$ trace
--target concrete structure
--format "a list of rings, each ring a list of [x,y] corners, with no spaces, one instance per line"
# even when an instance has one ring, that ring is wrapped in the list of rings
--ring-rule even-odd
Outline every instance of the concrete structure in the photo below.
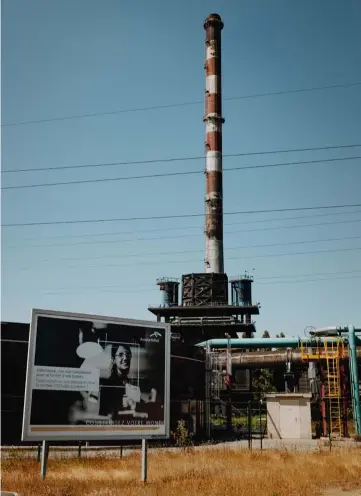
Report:
[[[223,232],[223,210],[222,161],[222,125],[224,121],[222,114],[221,73],[221,31],[223,27],[223,23],[219,14],[209,14],[204,23],[204,28],[206,32],[205,51],[206,90],[205,95],[205,112],[204,121],[206,125],[206,210],[205,230],[206,238],[205,272],[214,273],[224,273]]]
[[[311,400],[312,394],[300,394],[296,393],[284,394],[275,393],[266,395],[267,401],[267,426],[269,439],[312,439],[311,418]]]

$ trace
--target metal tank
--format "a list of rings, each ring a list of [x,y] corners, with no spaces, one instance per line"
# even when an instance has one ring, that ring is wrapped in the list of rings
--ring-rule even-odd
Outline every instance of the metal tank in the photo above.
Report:
[[[252,289],[253,277],[246,274],[243,276],[236,277],[230,279],[231,287],[231,291],[232,305],[241,306],[252,306]]]
[[[157,280],[157,285],[159,286],[162,293],[162,303],[161,303],[163,307],[167,307],[178,306],[179,302],[179,285],[180,283],[178,279],[172,278],[161,278]]]

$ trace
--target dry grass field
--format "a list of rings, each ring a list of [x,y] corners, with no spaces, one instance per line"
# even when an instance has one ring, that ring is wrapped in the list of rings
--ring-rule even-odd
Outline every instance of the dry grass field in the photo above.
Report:
[[[11,458],[4,458],[2,462],[2,490],[17,491],[23,496],[97,496],[166,495],[219,496],[225,494],[250,496],[317,495],[361,494],[361,448],[350,450],[323,451],[310,453],[286,451],[258,451],[218,449],[184,452],[150,452],[148,481],[145,485],[140,482],[140,453],[118,459],[92,458],[49,460],[48,473],[45,482],[40,481],[40,464],[33,459]],[[342,494],[342,490],[354,491]]]

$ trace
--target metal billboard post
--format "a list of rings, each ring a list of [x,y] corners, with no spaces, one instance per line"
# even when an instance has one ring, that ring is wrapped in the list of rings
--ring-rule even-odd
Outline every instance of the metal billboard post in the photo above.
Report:
[[[47,470],[47,466],[49,450],[49,445],[47,441],[43,441],[42,444],[41,464],[41,473],[40,471],[41,479],[44,480],[45,479]]]
[[[252,447],[252,405],[251,401],[248,401],[247,413],[248,423],[248,447],[251,451]]]
[[[148,455],[148,443],[147,439],[142,439],[142,445],[141,464],[141,481],[143,482],[147,482],[147,475]]]
[[[40,462],[41,460],[41,443],[39,443],[37,449],[37,462]]]

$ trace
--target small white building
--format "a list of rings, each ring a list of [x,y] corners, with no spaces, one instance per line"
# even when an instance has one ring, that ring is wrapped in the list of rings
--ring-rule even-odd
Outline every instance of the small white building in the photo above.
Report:
[[[305,394],[295,393],[271,393],[266,395],[267,403],[267,430],[269,439],[312,439],[311,414],[311,399],[312,395],[309,393]]]

